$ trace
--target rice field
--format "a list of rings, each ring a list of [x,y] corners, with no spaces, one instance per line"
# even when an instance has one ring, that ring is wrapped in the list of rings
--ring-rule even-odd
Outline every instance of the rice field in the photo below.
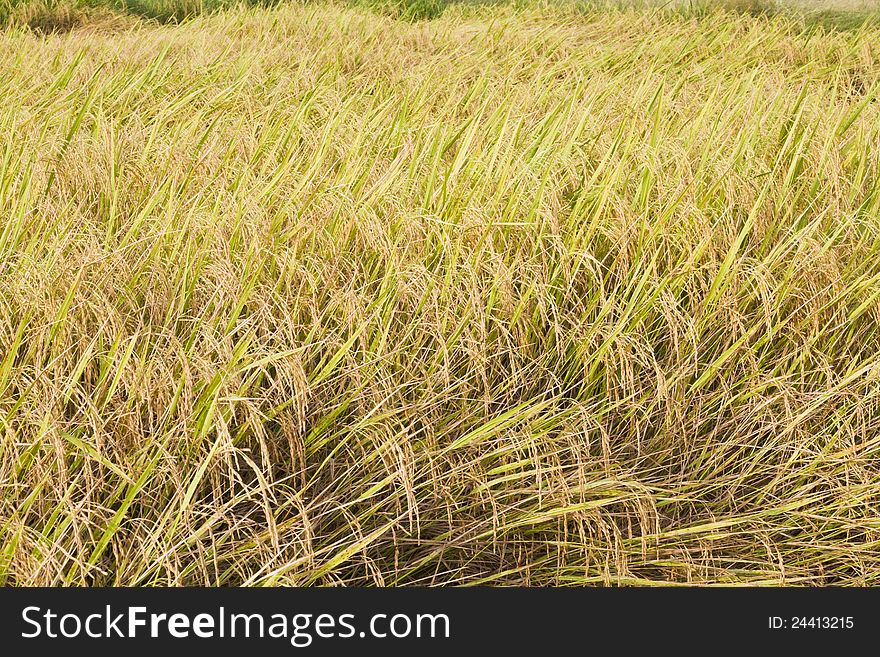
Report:
[[[429,16],[404,15],[396,6],[325,2],[223,7],[168,21],[98,5],[13,5],[0,34],[0,585],[226,585],[880,585],[880,22],[870,16],[847,27],[814,21],[797,12],[740,12],[716,6],[665,8],[524,3],[454,4]]]

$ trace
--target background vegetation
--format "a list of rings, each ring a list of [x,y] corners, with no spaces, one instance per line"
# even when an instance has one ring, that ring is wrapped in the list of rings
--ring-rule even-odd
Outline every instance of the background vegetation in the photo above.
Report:
[[[31,1],[9,6],[0,52],[0,584],[92,585],[225,584],[880,584],[880,101],[880,26],[870,18],[841,29],[788,13],[552,5],[454,5],[428,20],[398,20],[390,13],[338,2],[239,7],[166,25],[88,4],[44,5],[71,22],[39,24]],[[157,18],[191,16],[213,5],[124,5]]]
[[[868,22],[876,22],[880,17],[880,7],[875,0],[670,0],[666,3],[654,0],[338,0],[346,6],[368,8],[380,14],[410,22],[438,19],[448,8],[466,12],[479,8],[509,6],[524,9],[542,6],[550,10],[563,10],[587,15],[598,12],[632,9],[655,10],[659,9],[685,16],[700,16],[720,10],[753,15],[784,14],[790,19],[835,29],[855,29]],[[0,0],[0,25],[21,25],[42,33],[66,31],[86,22],[95,23],[97,18],[106,19],[108,14],[137,17],[143,20],[161,23],[177,23],[202,15],[230,9],[251,7],[268,8],[282,3],[309,4],[315,0]]]

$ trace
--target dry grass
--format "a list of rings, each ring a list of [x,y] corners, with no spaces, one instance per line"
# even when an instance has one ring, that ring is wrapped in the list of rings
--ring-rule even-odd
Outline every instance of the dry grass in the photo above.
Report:
[[[453,7],[436,20],[412,24],[338,3],[221,13],[176,26],[132,26],[42,36],[14,28],[0,34],[0,579],[14,585],[301,584],[880,584],[880,101],[880,26],[832,32],[791,19],[712,12],[699,18],[647,10],[580,12],[557,8]]]

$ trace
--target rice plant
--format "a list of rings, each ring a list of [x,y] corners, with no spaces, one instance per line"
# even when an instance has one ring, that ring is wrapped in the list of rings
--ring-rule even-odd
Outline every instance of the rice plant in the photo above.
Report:
[[[880,23],[870,17],[847,30],[809,21],[801,14],[569,4],[455,4],[410,18],[341,0],[215,10],[165,25],[107,9],[63,30],[36,32],[19,19],[0,33],[0,585],[463,585],[880,584]]]

